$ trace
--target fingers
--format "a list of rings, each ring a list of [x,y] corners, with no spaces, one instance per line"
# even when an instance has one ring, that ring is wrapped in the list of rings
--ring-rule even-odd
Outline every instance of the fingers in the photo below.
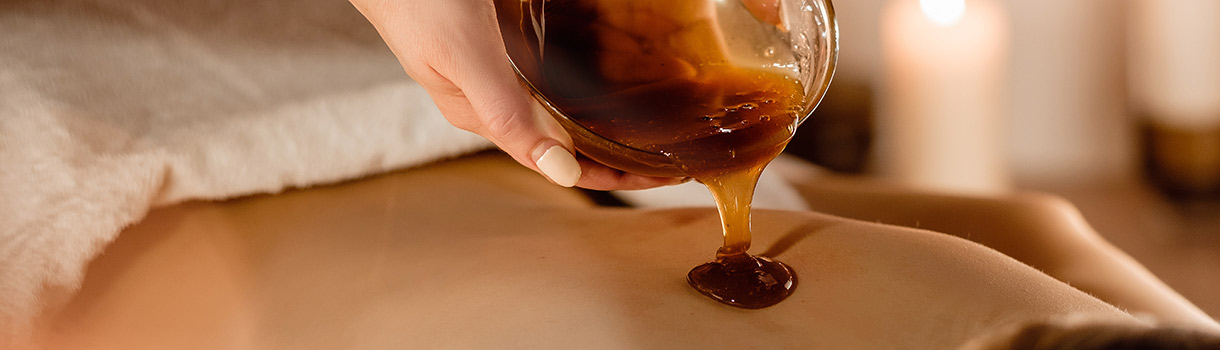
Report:
[[[743,3],[750,12],[760,21],[774,25],[779,28],[784,29],[785,25],[782,23],[782,19],[780,15],[780,0],[742,0]]]
[[[581,157],[578,161],[584,171],[581,179],[577,186],[583,188],[598,190],[638,190],[679,184],[690,180],[690,178],[652,177],[633,174],[613,169],[589,159]]]
[[[456,126],[482,135],[495,143],[521,163],[539,172],[556,184],[569,187],[573,186],[597,190],[633,190],[672,185],[686,180],[682,178],[649,177],[622,172],[583,157],[573,157],[571,139],[541,105],[526,94],[524,88],[516,82],[516,75],[511,75],[511,82],[501,82],[504,91],[495,91],[492,79],[464,85],[460,90],[456,84],[452,89],[437,88],[429,90],[441,111]],[[521,97],[510,96],[512,91],[520,91]],[[489,77],[497,73],[484,71]],[[527,109],[529,113],[512,112]]]
[[[573,155],[573,146],[567,134],[525,90],[509,64],[491,1],[413,1],[384,3],[374,0],[367,0],[372,6],[358,6],[375,25],[399,60],[406,72],[426,89],[451,124],[485,137],[522,164],[541,173],[556,184],[571,187],[580,179],[580,168]],[[451,16],[441,14],[461,14]]]
[[[568,187],[575,186],[599,190],[632,190],[671,185],[682,182],[683,178],[664,178],[643,176],[622,172],[577,155],[571,138],[546,109],[529,95],[508,61],[501,35],[496,29],[491,33],[476,33],[477,38],[487,38],[487,42],[465,41],[472,44],[456,50],[469,54],[455,61],[456,67],[437,67],[447,72],[463,97],[469,101],[469,115],[474,119],[469,129],[489,139],[519,162],[539,172],[556,184]]]
[[[690,180],[686,178],[652,177],[633,174],[617,170],[581,156],[573,157],[568,148],[556,142],[544,141],[530,151],[527,159],[533,159],[537,171],[556,184],[567,187],[578,187],[596,190],[634,190],[673,185]],[[447,103],[437,102],[444,114],[456,116],[477,114],[466,98],[438,97],[438,99],[449,99],[458,100]],[[478,125],[467,128],[467,130],[478,129]],[[519,158],[513,157],[523,164],[529,166]],[[489,139],[495,141],[491,136],[484,136]],[[507,152],[506,146],[499,146]],[[510,138],[516,136],[503,136]],[[544,118],[550,118],[548,114]],[[546,112],[536,112],[542,114]]]
[[[451,124],[487,138],[523,165],[540,173],[553,182],[566,187],[579,186],[594,189],[637,189],[661,186],[676,183],[678,179],[649,177],[627,174],[583,158],[578,161],[571,138],[546,109],[530,96],[509,63],[491,1],[404,1],[352,0],[375,26],[409,74],[427,90],[442,113]],[[462,14],[456,17],[435,14]]]
[[[488,42],[463,48],[464,57],[455,58],[454,67],[445,67],[454,84],[469,101],[470,114],[462,116],[450,116],[451,119],[465,119],[456,122],[468,125],[468,129],[481,135],[490,140],[520,163],[541,173],[553,182],[566,187],[575,186],[581,177],[581,168],[576,160],[571,139],[553,117],[536,101],[528,94],[509,64],[502,42],[497,31]]]
[[[488,102],[470,97],[456,88],[447,90],[442,88],[428,89],[439,109],[455,126],[478,134],[490,140],[520,163],[542,174],[554,183],[567,187],[575,186],[581,178],[582,168],[571,151],[570,139],[540,105],[527,96],[518,102]],[[510,106],[509,103],[519,103],[525,105],[518,107],[499,107],[499,105]],[[482,113],[476,105],[482,106]],[[518,85],[513,89],[522,89]]]

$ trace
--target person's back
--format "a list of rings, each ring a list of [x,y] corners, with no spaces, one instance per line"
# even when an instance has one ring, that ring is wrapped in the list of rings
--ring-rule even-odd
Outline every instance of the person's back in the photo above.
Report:
[[[503,156],[483,155],[345,185],[221,203],[199,203],[156,211],[143,223],[128,230],[91,269],[81,296],[51,323],[54,345],[108,344],[131,348],[155,339],[163,346],[186,345],[207,333],[223,341],[258,344],[262,348],[705,348],[764,347],[828,349],[949,349],[1032,322],[1079,317],[1132,327],[1146,326],[1143,321],[987,247],[949,235],[802,212],[760,211],[754,217],[755,253],[783,258],[798,272],[798,285],[791,299],[758,311],[732,308],[704,298],[684,283],[686,270],[710,258],[707,252],[719,243],[718,219],[713,208],[643,210],[595,206],[578,191],[555,187]],[[205,285],[215,292],[173,287],[158,281]],[[156,330],[185,321],[193,326],[168,333]],[[149,247],[176,247],[171,255]],[[209,272],[184,276],[184,269]]]

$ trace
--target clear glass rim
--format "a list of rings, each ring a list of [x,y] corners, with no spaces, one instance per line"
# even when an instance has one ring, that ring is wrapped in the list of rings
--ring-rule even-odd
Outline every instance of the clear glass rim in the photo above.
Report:
[[[665,163],[667,158],[662,155],[633,147],[603,136],[589,129],[563,112],[531,82],[525,76],[511,56],[506,55],[510,65],[519,79],[528,89],[531,95],[543,105],[553,117],[559,118],[567,130],[576,130],[582,135],[570,135],[574,138],[579,137],[588,137],[624,150],[633,152],[632,158],[652,158],[658,163]],[[826,59],[826,69],[821,76],[812,81],[821,81],[816,88],[811,90],[806,87],[818,99],[812,101],[797,120],[796,125],[800,125],[813,113],[824,98],[835,73],[839,52],[839,31],[835,12],[831,0],[805,0],[821,4],[820,9],[824,12],[824,16],[829,23],[826,43],[830,52]]]

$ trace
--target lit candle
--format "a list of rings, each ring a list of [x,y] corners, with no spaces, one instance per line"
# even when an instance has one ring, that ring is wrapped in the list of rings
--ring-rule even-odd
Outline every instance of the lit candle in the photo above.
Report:
[[[995,192],[1007,189],[1009,180],[1004,154],[1004,67],[1007,44],[1007,22],[998,3],[988,0],[894,0],[883,9],[881,33],[885,66],[883,101],[878,126],[878,166],[880,171],[910,185],[939,190],[962,192]]]

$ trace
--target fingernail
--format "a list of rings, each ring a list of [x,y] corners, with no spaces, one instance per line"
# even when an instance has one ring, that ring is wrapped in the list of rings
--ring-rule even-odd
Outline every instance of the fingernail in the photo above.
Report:
[[[571,187],[575,185],[581,176],[581,170],[579,164],[573,155],[561,146],[556,145],[549,148],[536,160],[536,164],[539,170],[552,181],[564,187]]]

